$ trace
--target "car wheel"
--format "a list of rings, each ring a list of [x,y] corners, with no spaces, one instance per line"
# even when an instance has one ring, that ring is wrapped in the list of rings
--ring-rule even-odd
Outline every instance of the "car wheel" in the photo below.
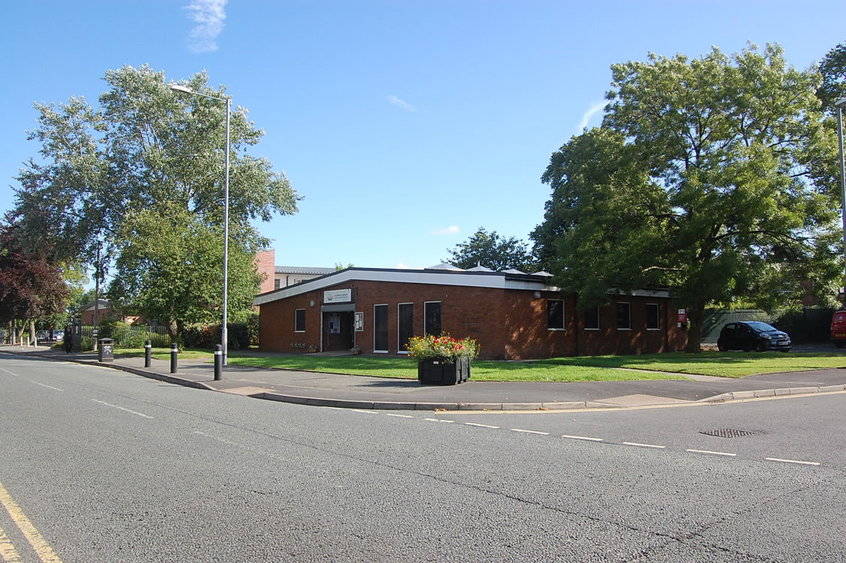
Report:
[[[718,349],[720,352],[724,352],[728,351],[728,347],[722,344],[718,344]]]
[[[762,342],[761,342],[757,344],[756,349],[759,352],[763,352],[767,351],[768,347],[766,343]]]

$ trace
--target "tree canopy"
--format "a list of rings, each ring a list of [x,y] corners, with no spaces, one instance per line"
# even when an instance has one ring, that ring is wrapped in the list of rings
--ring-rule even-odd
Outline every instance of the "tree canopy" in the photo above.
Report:
[[[819,71],[822,77],[822,82],[818,91],[818,95],[827,109],[833,109],[837,100],[846,98],[846,43],[841,43],[830,50],[822,60],[819,66]]]
[[[115,266],[112,295],[123,303],[142,294],[134,291],[150,281],[139,265],[156,272],[184,269],[184,277],[191,278],[192,261],[171,263],[173,249],[160,249],[156,246],[204,231],[209,237],[222,230],[225,135],[225,102],[220,99],[228,95],[223,87],[212,87],[202,72],[181,83],[204,97],[171,90],[164,74],[147,67],[126,66],[105,72],[106,91],[95,108],[79,97],[62,104],[37,104],[38,126],[28,137],[40,144],[40,155],[26,163],[18,178],[20,183],[11,217],[30,248],[42,246],[50,251],[49,258],[55,262],[81,260],[92,265],[98,243]],[[269,160],[251,155],[248,150],[258,143],[264,133],[248,119],[246,110],[238,107],[231,114],[230,247],[233,256],[247,252],[265,242],[251,223],[277,215],[296,213],[298,196],[282,173],[274,170]],[[230,278],[248,280],[254,269],[253,263],[235,259],[230,265]],[[153,301],[143,299],[135,305],[146,318],[154,320],[162,309],[150,305]],[[195,322],[204,317],[198,308],[185,309],[179,323]],[[178,294],[186,288],[166,284],[161,290]],[[222,251],[215,266],[209,270],[208,281],[221,267]],[[153,256],[168,262],[167,266],[153,261]],[[243,305],[242,299],[233,299],[233,304]],[[142,241],[133,237],[150,237]]]
[[[529,270],[534,267],[534,261],[528,250],[527,244],[514,237],[506,238],[493,231],[488,232],[484,227],[480,228],[464,242],[458,244],[452,249],[447,249],[451,256],[448,260],[449,263],[460,268],[467,269],[480,265],[496,271],[508,269]]]
[[[837,196],[834,187],[836,157],[832,123],[823,116],[816,92],[821,80],[818,72],[790,69],[779,46],[768,45],[762,52],[752,46],[730,57],[715,49],[701,58],[650,56],[647,61],[613,64],[608,109],[602,126],[574,137],[553,155],[542,179],[553,188],[543,222],[533,233],[537,254],[562,286],[578,292],[586,304],[607,298],[608,292],[643,287],[669,286],[690,311],[690,350],[697,350],[704,307],[742,297],[769,308],[797,302],[811,286],[821,297],[831,296],[838,273]]]

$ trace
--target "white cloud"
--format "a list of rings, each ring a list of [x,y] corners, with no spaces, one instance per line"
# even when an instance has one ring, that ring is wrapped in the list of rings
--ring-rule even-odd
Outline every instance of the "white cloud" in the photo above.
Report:
[[[189,34],[189,48],[196,53],[211,52],[218,50],[217,38],[223,30],[226,17],[225,8],[228,0],[191,0],[185,8],[189,13],[189,17],[195,24]]]
[[[389,103],[406,111],[411,112],[416,112],[416,107],[404,100],[394,95],[390,95],[386,98]]]
[[[460,227],[455,225],[451,225],[441,229],[436,230],[431,233],[434,235],[449,235],[456,234],[460,232]]]
[[[603,110],[609,102],[607,101],[600,101],[592,104],[588,110],[583,114],[577,128],[576,134],[582,133],[587,126],[591,119],[598,113]]]

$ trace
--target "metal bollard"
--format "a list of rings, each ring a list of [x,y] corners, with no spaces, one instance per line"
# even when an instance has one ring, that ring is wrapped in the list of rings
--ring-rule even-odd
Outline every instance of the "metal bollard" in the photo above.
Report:
[[[145,348],[144,365],[145,368],[149,368],[151,365],[151,340],[146,340],[144,347]]]
[[[222,348],[222,344],[217,344],[214,353],[214,380],[221,380],[222,378],[223,355]]]
[[[177,373],[177,359],[178,349],[175,343],[171,345],[170,358],[170,373]]]

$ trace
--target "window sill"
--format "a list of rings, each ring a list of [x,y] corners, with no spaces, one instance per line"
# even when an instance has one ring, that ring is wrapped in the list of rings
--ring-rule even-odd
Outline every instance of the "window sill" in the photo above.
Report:
[[[620,331],[630,331],[633,329],[629,328],[618,328],[615,330]]]
[[[297,333],[304,333],[307,331],[303,330],[295,330],[292,332]]]
[[[407,351],[398,351],[397,354],[403,355],[407,355],[410,353]]]
[[[373,353],[380,354],[386,354],[390,352],[387,350],[373,350]]]
[[[645,330],[653,332],[657,332],[663,330],[660,328],[648,328]]]
[[[549,328],[546,330],[551,331],[556,331],[561,332],[566,331],[566,328]]]
[[[587,331],[597,332],[601,329],[597,328],[584,328],[585,331]]]

